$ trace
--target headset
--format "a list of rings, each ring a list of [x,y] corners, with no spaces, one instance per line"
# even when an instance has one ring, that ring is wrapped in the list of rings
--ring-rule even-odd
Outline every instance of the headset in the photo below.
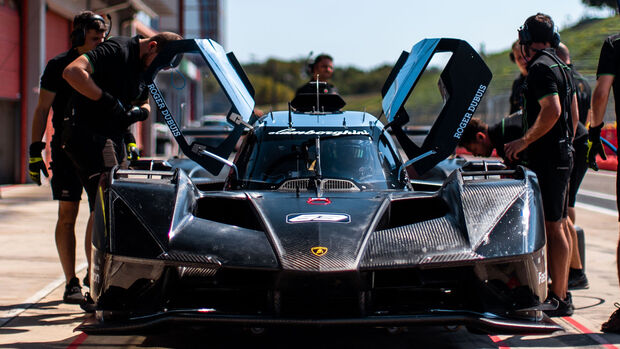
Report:
[[[71,36],[72,47],[78,47],[84,45],[86,36],[87,27],[93,23],[97,21],[101,21],[105,29],[106,23],[103,17],[99,15],[95,14],[85,19],[76,18],[73,23],[74,27]],[[111,29],[111,17],[108,13],[107,17],[110,24],[106,33],[105,34],[105,39],[108,39]]]
[[[525,24],[518,29],[519,43],[524,46],[530,46],[533,42],[532,36],[528,28],[527,23],[523,23]],[[558,31],[556,26],[554,26],[553,34],[549,41],[553,48],[557,48],[561,41],[560,35]]]

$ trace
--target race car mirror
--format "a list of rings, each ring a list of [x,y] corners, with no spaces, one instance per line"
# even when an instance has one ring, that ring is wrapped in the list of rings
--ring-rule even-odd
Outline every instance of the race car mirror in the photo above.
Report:
[[[419,156],[432,150],[436,152],[412,163],[412,169],[415,174],[421,175],[452,154],[457,146],[464,129],[477,109],[492,77],[492,73],[479,55],[467,42],[456,39],[425,39],[413,46],[411,53],[403,52],[389,76],[382,90],[383,100],[382,105],[384,113],[389,124],[401,125],[407,122],[408,117],[403,107],[408,98],[434,54],[440,52],[453,52],[441,75],[439,83],[442,94],[446,98],[442,109],[433,124],[421,147],[416,147],[416,151],[412,154],[407,154],[410,158]],[[401,144],[404,148],[408,148],[407,144]]]
[[[249,126],[255,121],[252,119],[255,102],[253,98],[254,90],[234,54],[225,52],[221,45],[211,39],[190,39],[170,42],[156,57],[144,74],[144,80],[155,103],[171,132],[184,154],[201,165],[212,174],[217,175],[224,165],[219,159],[227,159],[233,150],[234,146],[242,134],[244,128]],[[206,150],[201,147],[190,146],[180,131],[180,127],[169,109],[162,95],[154,81],[158,72],[168,68],[178,66],[183,57],[183,53],[195,53],[199,54],[211,71],[231,104],[231,109],[228,114],[235,114],[240,115],[240,119],[235,125],[234,129],[223,143],[215,149]]]

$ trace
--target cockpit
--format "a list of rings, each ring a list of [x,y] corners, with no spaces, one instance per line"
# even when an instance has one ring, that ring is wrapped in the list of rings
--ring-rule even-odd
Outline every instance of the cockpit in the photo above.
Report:
[[[247,159],[239,159],[238,163],[242,187],[249,189],[277,189],[290,179],[333,179],[350,181],[361,190],[382,190],[400,188],[404,185],[399,179],[398,173],[400,161],[384,135],[379,135],[375,141],[368,132],[332,135],[327,131],[323,134],[303,135],[304,130],[300,129],[298,135],[293,136],[271,131],[258,132],[248,142]]]

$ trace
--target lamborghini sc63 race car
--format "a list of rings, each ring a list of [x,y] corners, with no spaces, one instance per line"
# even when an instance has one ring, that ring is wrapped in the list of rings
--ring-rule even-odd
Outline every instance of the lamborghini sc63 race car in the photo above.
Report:
[[[402,54],[384,86],[381,119],[361,111],[340,111],[345,102],[337,95],[318,93],[297,96],[287,110],[254,115],[253,88],[234,56],[210,39],[193,39],[170,43],[157,57],[147,72],[147,88],[184,154],[214,175],[227,168],[226,181],[195,183],[185,171],[155,160],[143,168],[115,169],[102,179],[95,214],[91,284],[97,323],[81,327],[86,331],[136,330],[170,321],[262,327],[285,325],[361,325],[385,327],[437,324],[462,324],[473,330],[500,333],[544,333],[560,329],[542,313],[547,291],[544,226],[538,185],[535,175],[524,167],[511,171],[468,166],[456,170],[440,185],[415,180],[453,152],[462,132],[476,110],[492,76],[481,57],[465,42],[454,39],[425,39]],[[226,141],[214,148],[196,141],[188,144],[155,81],[158,72],[193,54],[207,63],[232,105],[227,119],[234,127]],[[403,105],[435,52],[453,53],[439,80],[446,102],[421,147],[398,138],[409,159],[403,159],[386,128],[396,131],[409,119]],[[233,161],[227,160],[244,129],[249,130]]]

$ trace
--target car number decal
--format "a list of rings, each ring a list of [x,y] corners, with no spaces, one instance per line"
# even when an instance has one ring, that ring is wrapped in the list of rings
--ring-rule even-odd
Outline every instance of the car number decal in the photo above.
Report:
[[[320,222],[333,223],[350,223],[351,220],[350,215],[341,213],[296,213],[292,214],[288,214],[286,217],[286,222],[291,224],[302,223]]]

